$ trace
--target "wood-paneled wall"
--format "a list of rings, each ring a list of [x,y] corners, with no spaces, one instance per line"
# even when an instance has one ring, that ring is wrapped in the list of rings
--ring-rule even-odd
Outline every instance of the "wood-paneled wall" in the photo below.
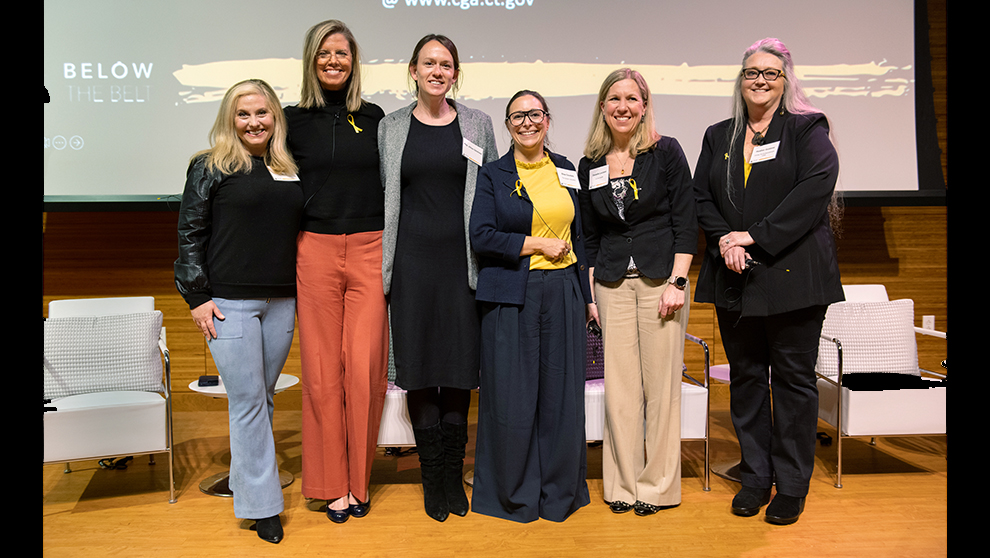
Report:
[[[176,410],[223,410],[226,404],[194,394],[187,386],[201,374],[216,373],[204,340],[192,322],[187,306],[174,288],[172,265],[176,257],[176,212],[76,212],[47,214],[44,235],[43,312],[46,316],[49,300],[63,298],[121,296],[155,296],[157,308],[163,311],[172,366]],[[935,315],[937,329],[947,330],[947,213],[945,207],[846,208],[843,235],[837,243],[842,280],[848,284],[885,283],[891,298],[913,298],[919,327],[922,315]],[[725,363],[711,304],[691,304],[689,332],[706,340],[712,349],[713,363]],[[938,370],[939,362],[946,357],[945,341],[922,341],[919,348],[922,367]],[[696,371],[702,367],[702,352],[689,343],[685,356],[689,369]],[[296,339],[284,372],[299,375],[299,353]],[[283,397],[280,404],[292,409],[300,400],[296,397]],[[696,279],[700,263],[700,256],[690,270],[692,282]]]
[[[43,314],[47,315],[48,301],[61,298],[120,296],[155,296],[157,308],[163,311],[172,364],[174,403],[177,410],[225,410],[225,403],[202,397],[188,389],[188,384],[200,375],[216,372],[204,340],[194,327],[185,304],[174,288],[172,264],[176,256],[176,212],[74,212],[43,214]],[[916,325],[921,325],[922,315],[935,315],[936,329],[948,331],[947,288],[947,207],[847,207],[837,248],[841,273],[845,284],[883,283],[892,299],[909,298],[915,300]],[[946,0],[928,1],[935,106],[944,175],[947,181],[947,93]],[[691,304],[689,332],[706,340],[712,348],[713,363],[725,363],[711,305]],[[944,340],[919,340],[919,360],[923,368],[939,370],[939,363],[947,357]],[[689,344],[684,355],[690,369],[699,370],[703,353]],[[298,385],[280,399],[281,408],[299,408]],[[284,372],[299,375],[298,341],[295,342]],[[699,252],[689,277],[695,281],[701,261]]]

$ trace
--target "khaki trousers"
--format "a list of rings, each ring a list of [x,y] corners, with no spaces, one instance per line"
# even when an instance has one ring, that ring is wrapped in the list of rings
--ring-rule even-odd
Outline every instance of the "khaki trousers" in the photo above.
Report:
[[[685,306],[670,318],[662,319],[659,315],[660,298],[665,288],[675,287],[640,276],[610,283],[596,282],[595,291],[603,332],[605,368],[605,411],[603,466],[604,497],[607,502],[620,501],[631,504],[638,500],[649,504],[663,506],[679,504],[681,500],[680,417],[680,387],[683,363],[684,334],[688,320],[690,292],[685,288]]]

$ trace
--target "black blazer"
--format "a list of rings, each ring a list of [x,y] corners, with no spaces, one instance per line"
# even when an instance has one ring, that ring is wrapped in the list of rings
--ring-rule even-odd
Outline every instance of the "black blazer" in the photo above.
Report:
[[[675,253],[695,254],[697,250],[698,225],[691,184],[691,174],[684,154],[676,139],[665,135],[648,151],[637,156],[631,174],[639,190],[639,199],[628,196],[625,201],[625,220],[620,219],[609,184],[590,191],[590,170],[606,164],[603,158],[593,162],[586,157],[581,159],[578,172],[581,188],[579,195],[588,261],[593,265],[595,279],[610,282],[619,280],[625,274],[631,256],[640,272],[654,280],[665,280],[671,275]]]
[[[828,135],[828,121],[823,114],[796,115],[777,111],[767,131],[765,145],[780,141],[775,159],[753,164],[748,182],[744,187],[743,139],[738,140],[732,170],[732,201],[726,188],[731,119],[721,122],[707,129],[696,169],[694,185],[700,225],[706,237],[706,250],[695,292],[695,301],[713,303],[722,308],[739,311],[748,316],[765,316],[844,300],[827,208],[835,187],[839,168],[837,155]],[[756,243],[746,249],[759,265],[741,275],[726,268],[718,247],[718,238],[732,231],[748,231]]]

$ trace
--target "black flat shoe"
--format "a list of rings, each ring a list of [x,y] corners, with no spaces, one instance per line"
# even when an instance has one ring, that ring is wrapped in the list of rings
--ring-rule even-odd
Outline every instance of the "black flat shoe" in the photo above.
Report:
[[[748,517],[755,515],[760,512],[760,508],[770,502],[771,489],[763,489],[747,487],[744,486],[733,499],[732,504],[732,513],[739,516]]]
[[[680,504],[668,505],[664,506],[648,504],[648,503],[637,500],[632,507],[634,510],[636,515],[643,516],[653,515],[659,511],[669,509],[675,507]]]
[[[805,504],[805,498],[788,496],[783,494],[777,493],[773,500],[767,508],[766,513],[766,521],[772,524],[781,525],[787,525],[795,523],[803,511]]]
[[[271,543],[278,544],[282,539],[284,534],[279,514],[272,517],[256,520],[255,528],[260,539]]]
[[[338,524],[346,522],[350,516],[349,507],[342,510],[334,510],[330,508],[328,503],[327,509],[326,513],[328,518],[333,522]]]
[[[359,518],[363,517],[367,515],[370,509],[370,500],[363,503],[359,502],[356,504],[350,504],[347,509],[348,514],[354,517]]]
[[[616,514],[620,514],[625,513],[633,509],[633,506],[625,502],[621,501],[616,501],[612,502],[607,502],[611,511]]]

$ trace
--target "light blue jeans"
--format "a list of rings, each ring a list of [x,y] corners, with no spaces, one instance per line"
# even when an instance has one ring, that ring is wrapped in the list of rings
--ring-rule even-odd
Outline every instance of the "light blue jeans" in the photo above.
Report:
[[[279,478],[272,428],[274,388],[290,350],[294,331],[295,298],[253,299],[227,299],[213,298],[214,302],[225,317],[223,321],[213,318],[218,338],[209,341],[209,347],[225,387],[228,399],[231,460],[229,484],[233,494],[235,516],[244,519],[262,519],[281,513],[285,507]]]

